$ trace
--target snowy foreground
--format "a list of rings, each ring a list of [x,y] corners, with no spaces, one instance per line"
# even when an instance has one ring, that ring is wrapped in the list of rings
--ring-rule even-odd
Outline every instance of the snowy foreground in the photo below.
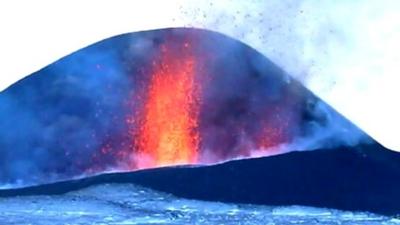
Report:
[[[347,212],[334,210],[295,206],[289,207],[274,207],[217,203],[182,199],[171,195],[132,185],[112,184],[104,184],[57,196],[37,196],[0,198],[0,224],[47,224],[51,225],[60,224],[214,224],[260,224],[264,225],[283,224],[400,224],[400,220],[373,214]]]

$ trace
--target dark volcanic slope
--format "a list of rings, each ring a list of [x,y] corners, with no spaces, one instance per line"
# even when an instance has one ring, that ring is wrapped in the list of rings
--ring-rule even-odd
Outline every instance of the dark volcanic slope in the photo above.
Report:
[[[95,174],[112,168],[130,170],[169,165],[213,163],[260,154],[267,155],[293,149],[310,149],[334,147],[344,144],[353,145],[370,138],[354,125],[257,51],[242,43],[220,34],[204,30],[179,28],[130,33],[109,38],[82,49],[55,62],[16,83],[0,94],[0,184],[41,184],[67,179],[85,174]],[[296,146],[289,149],[274,149],[283,145]]]
[[[263,158],[234,161],[219,165],[194,168],[167,168],[147,170],[129,173],[108,174],[90,178],[16,190],[6,190],[0,191],[0,196],[59,194],[97,184],[104,183],[133,183],[154,189],[170,193],[180,197],[204,200],[228,202],[273,205],[301,205],[342,209],[368,211],[383,214],[398,214],[400,210],[400,196],[398,192],[400,188],[400,154],[390,151],[377,144],[373,144],[352,148],[342,148],[302,152],[292,152],[287,154]]]

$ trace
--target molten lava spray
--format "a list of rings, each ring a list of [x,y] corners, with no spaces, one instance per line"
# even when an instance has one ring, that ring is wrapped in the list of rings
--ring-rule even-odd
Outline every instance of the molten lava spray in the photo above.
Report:
[[[144,105],[142,122],[141,122],[137,139],[137,155],[136,166],[139,168],[146,168],[159,166],[196,163],[198,155],[199,135],[197,131],[198,121],[198,95],[195,83],[195,61],[194,56],[190,54],[190,47],[189,43],[185,43],[176,50],[176,46],[170,50],[168,45],[162,45],[161,56],[158,61],[153,61],[153,69],[146,95],[146,101]]]

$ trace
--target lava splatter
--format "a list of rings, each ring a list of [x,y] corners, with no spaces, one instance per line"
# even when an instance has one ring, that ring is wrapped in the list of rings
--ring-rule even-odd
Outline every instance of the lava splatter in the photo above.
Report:
[[[138,153],[137,156],[136,167],[141,168],[181,164],[189,164],[196,163],[198,158],[199,134],[197,131],[198,117],[198,89],[195,82],[195,60],[194,56],[190,54],[190,44],[187,42],[180,47],[172,46],[165,44],[161,46],[161,56],[159,60],[154,60],[152,65],[154,70],[148,86],[146,103],[144,104],[143,115],[143,119],[139,129],[139,135],[135,141]]]

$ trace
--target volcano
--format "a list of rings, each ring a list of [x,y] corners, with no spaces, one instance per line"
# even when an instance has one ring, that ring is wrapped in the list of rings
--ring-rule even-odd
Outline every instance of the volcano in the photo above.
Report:
[[[254,49],[221,34],[204,30],[180,28],[172,28],[119,35],[96,43],[69,55],[32,74],[0,93],[0,184],[11,189],[0,190],[0,223],[46,224],[50,221],[58,223],[173,224],[238,224],[263,224],[267,222],[287,224],[328,224],[347,223],[396,224],[399,220],[393,217],[400,213],[400,154],[386,149]]]
[[[82,49],[55,62],[11,86],[0,94],[0,183],[14,186],[39,184],[114,171],[126,171],[180,165],[209,165],[237,159],[283,154],[295,150],[331,149],[346,146],[356,146],[374,142],[371,138],[257,51],[242,43],[221,34],[204,30],[181,28],[173,28],[125,34],[106,39]]]

